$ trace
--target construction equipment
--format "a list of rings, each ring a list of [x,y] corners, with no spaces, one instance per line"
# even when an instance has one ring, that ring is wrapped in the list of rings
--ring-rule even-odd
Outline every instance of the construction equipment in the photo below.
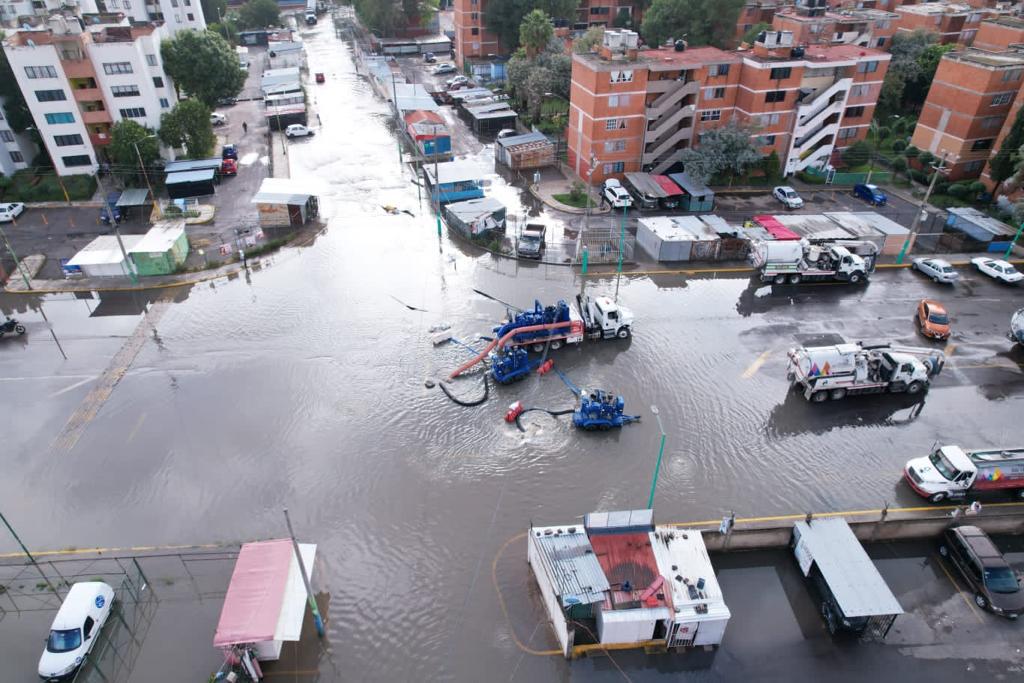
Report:
[[[841,399],[848,395],[876,393],[898,393],[917,394],[928,388],[932,378],[940,373],[945,361],[943,352],[932,349],[899,346],[887,343],[869,344],[861,342],[817,347],[798,347],[790,350],[787,377],[794,388],[800,388],[806,399],[815,402]]]
[[[759,271],[761,280],[779,285],[787,283],[796,284],[805,281],[839,280],[855,284],[865,281],[874,270],[877,256],[877,246],[870,242],[853,240],[818,242],[803,239],[798,241],[793,240],[763,241],[754,244],[749,257],[752,264]]]
[[[538,365],[540,361],[530,361],[526,350],[521,347],[507,347],[489,353],[490,371],[493,378],[497,383],[505,385],[525,378]]]
[[[578,428],[589,430],[607,430],[613,428],[620,428],[624,425],[640,420],[639,416],[624,415],[624,397],[599,389],[590,391],[582,390],[579,395],[580,402],[573,414],[573,424]]]

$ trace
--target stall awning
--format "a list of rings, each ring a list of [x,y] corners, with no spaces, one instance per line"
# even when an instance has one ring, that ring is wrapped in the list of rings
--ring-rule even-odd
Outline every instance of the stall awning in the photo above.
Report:
[[[116,204],[117,207],[129,207],[144,206],[148,200],[149,192],[147,189],[125,189],[122,193]]]
[[[683,193],[682,189],[667,176],[663,175],[651,175],[651,177],[664,192],[668,197],[682,195]]]
[[[215,175],[215,171],[211,169],[193,171],[172,173],[168,174],[165,181],[165,185],[212,181]]]
[[[300,638],[307,597],[290,538],[244,544],[241,548],[223,605],[213,644],[220,649],[234,645],[270,641],[296,641]],[[299,544],[308,577],[311,578],[316,549],[316,544]]]
[[[799,240],[800,236],[788,228],[771,215],[759,215],[754,217],[754,221],[763,227],[775,240]]]

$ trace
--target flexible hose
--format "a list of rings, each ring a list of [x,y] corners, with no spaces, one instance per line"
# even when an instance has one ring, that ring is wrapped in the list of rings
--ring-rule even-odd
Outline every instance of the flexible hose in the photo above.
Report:
[[[555,411],[537,407],[532,407],[523,410],[515,419],[516,425],[520,431],[525,432],[525,428],[521,424],[520,419],[522,415],[528,412],[535,411],[543,412],[555,417],[568,414],[572,414],[576,410],[573,408]]]
[[[480,405],[487,401],[489,394],[489,383],[487,377],[487,373],[482,373],[484,388],[484,392],[482,397],[476,400],[470,401],[465,401],[455,397],[445,385],[444,381],[439,382],[438,384],[447,397],[455,403],[461,406],[468,407],[472,407]]]

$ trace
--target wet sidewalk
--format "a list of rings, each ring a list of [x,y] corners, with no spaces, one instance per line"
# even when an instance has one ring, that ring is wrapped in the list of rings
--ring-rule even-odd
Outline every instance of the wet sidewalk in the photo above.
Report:
[[[549,207],[559,211],[574,214],[585,214],[587,209],[572,206],[564,203],[555,198],[555,195],[562,195],[571,193],[574,180],[567,176],[560,167],[549,167],[536,171],[537,175],[533,175],[533,171],[523,172],[531,181],[529,187],[531,194]],[[591,215],[609,213],[611,209],[603,203],[600,194],[595,187],[590,187],[589,191],[592,204],[590,211]],[[536,176],[540,175],[540,182],[534,183]]]

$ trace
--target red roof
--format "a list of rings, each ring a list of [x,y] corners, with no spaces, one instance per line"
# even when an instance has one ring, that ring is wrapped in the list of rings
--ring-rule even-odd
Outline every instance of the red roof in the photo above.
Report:
[[[251,643],[273,640],[283,605],[293,551],[292,543],[289,538],[244,544],[241,548],[224,601],[214,640],[214,647],[223,647],[241,643]]]
[[[416,110],[405,114],[404,119],[408,125],[422,122],[444,124],[444,119],[435,112],[423,110]]]
[[[668,177],[664,175],[651,175],[651,177],[661,188],[665,192],[667,196],[675,196],[684,194],[684,192]]]
[[[647,607],[670,606],[670,595],[668,591],[660,590],[660,574],[650,542],[650,534],[643,532],[638,533],[604,534],[591,534],[589,539],[597,559],[611,587],[610,598],[605,601],[605,609],[632,609],[640,606]],[[650,587],[654,588],[639,605],[645,592]]]
[[[799,240],[801,237],[789,229],[771,215],[754,216],[754,221],[765,229],[777,240],[783,241],[788,240]]]

